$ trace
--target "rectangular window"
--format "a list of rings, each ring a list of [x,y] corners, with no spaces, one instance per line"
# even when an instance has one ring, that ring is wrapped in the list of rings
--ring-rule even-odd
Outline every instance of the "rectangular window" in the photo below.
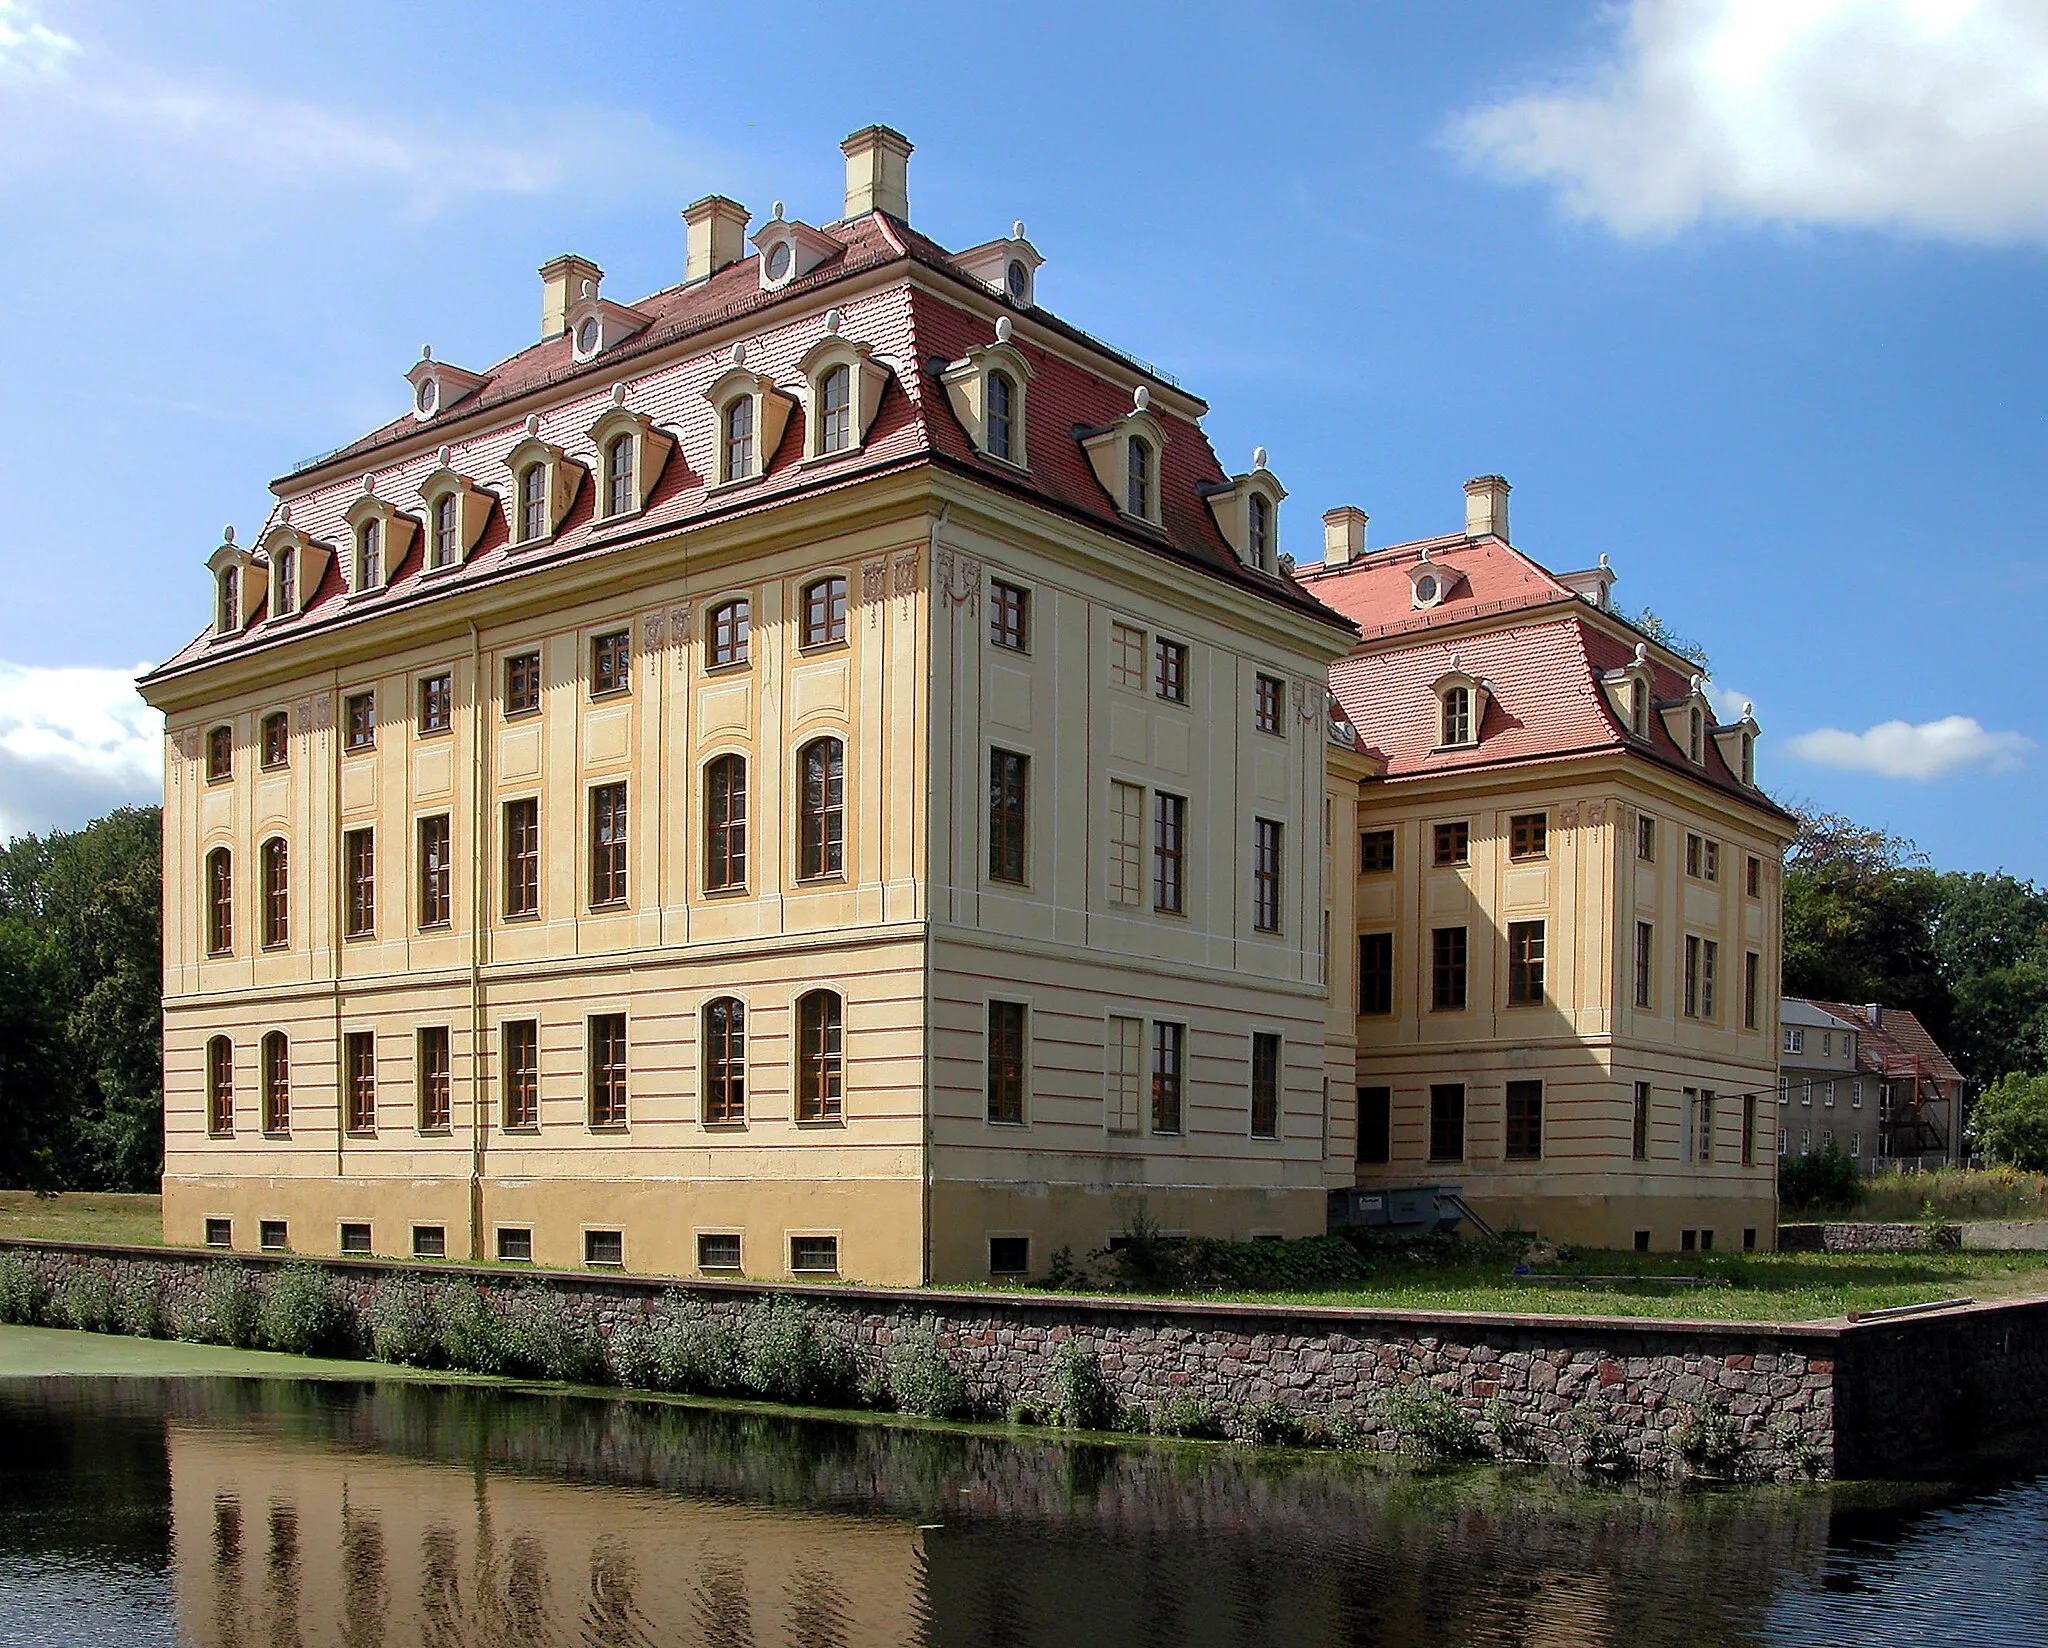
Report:
[[[1684,1016],[1698,1018],[1700,1003],[1700,981],[1701,941],[1697,936],[1687,935],[1684,942],[1684,966],[1682,999]]]
[[[376,712],[374,691],[347,696],[345,701],[344,714],[345,748],[350,751],[373,750],[376,740]]]
[[[1638,921],[1635,926],[1634,973],[1634,1006],[1647,1010],[1653,1006],[1654,960],[1654,929],[1651,923]]]
[[[373,1251],[372,1228],[370,1224],[361,1222],[347,1222],[340,1225],[339,1236],[339,1250],[344,1255],[368,1255]]]
[[[1000,749],[990,750],[989,811],[989,879],[1022,885],[1027,879],[1028,756]]]
[[[289,718],[285,712],[279,711],[265,716],[262,723],[261,765],[271,771],[289,766]]]
[[[1107,1018],[1105,1053],[1105,1128],[1112,1135],[1135,1135],[1139,1130],[1142,1069],[1143,1021],[1139,1018],[1112,1015]]]
[[[230,1248],[232,1244],[232,1220],[225,1218],[207,1218],[204,1222],[204,1246],[216,1248]]]
[[[589,1021],[589,1123],[594,1128],[624,1127],[627,1120],[627,1042],[626,1019],[623,1014],[593,1015]]]
[[[452,674],[445,672],[420,679],[418,688],[419,696],[418,732],[423,733],[447,732],[452,726],[454,704]]]
[[[342,863],[348,879],[348,938],[371,938],[377,929],[377,833],[368,829],[351,829],[342,838]]]
[[[1434,929],[1432,935],[1432,981],[1431,1000],[1432,1010],[1440,1011],[1464,1009],[1467,997],[1467,928],[1460,926]]]
[[[1545,922],[1539,921],[1512,922],[1508,925],[1509,1001],[1512,1005],[1538,1005],[1544,1000]]]
[[[1360,839],[1359,874],[1364,875],[1389,874],[1395,869],[1395,832],[1390,829],[1361,832]]]
[[[627,784],[622,781],[593,787],[590,793],[591,843],[591,903],[593,907],[625,904],[627,897],[628,812]]]
[[[262,1129],[266,1134],[283,1135],[290,1132],[290,1053],[288,1040],[282,1032],[272,1032],[264,1036],[261,1045]]]
[[[1177,1135],[1182,1131],[1182,1077],[1184,1026],[1156,1021],[1153,1026],[1151,1073],[1151,1127],[1154,1134]]]
[[[1430,1160],[1435,1161],[1462,1161],[1464,1157],[1465,1109],[1465,1088],[1463,1083],[1432,1084],[1430,1091]]]
[[[1026,1054],[1026,1009],[1023,1003],[991,1001],[988,1005],[986,1092],[986,1116],[991,1125],[1022,1125],[1024,1121],[1024,1097]]]
[[[1368,1164],[1387,1164],[1391,1158],[1391,1088],[1383,1086],[1357,1087],[1357,1125],[1356,1158],[1358,1162]]]
[[[1761,897],[1762,860],[1753,854],[1746,857],[1745,872],[1745,890],[1748,897],[1754,899]]]
[[[1253,852],[1253,918],[1255,930],[1278,933],[1281,923],[1281,892],[1282,826],[1278,821],[1255,818]]]
[[[1803,1052],[1804,1033],[1802,1029],[1788,1027],[1783,1030],[1783,1042],[1784,1052],[1788,1054],[1798,1054]]]
[[[1144,676],[1145,631],[1120,623],[1112,623],[1110,637],[1110,672],[1113,685],[1134,690],[1142,689]]]
[[[1155,791],[1154,820],[1154,910],[1170,913],[1182,913],[1185,907],[1184,868],[1186,802],[1184,798]]]
[[[1751,1030],[1759,1028],[1760,1016],[1761,956],[1755,952],[1746,952],[1744,966],[1744,1027]]]
[[[1632,1121],[1632,1159],[1639,1161],[1647,1160],[1649,1156],[1651,1109],[1651,1085],[1647,1082],[1639,1081],[1634,1083]]]
[[[1506,1113],[1505,1158],[1511,1160],[1538,1160],[1542,1155],[1543,1084],[1539,1081],[1511,1081],[1506,1084]]]
[[[1022,1276],[1030,1274],[1030,1238],[1023,1236],[990,1236],[988,1243],[990,1276]]]
[[[259,1225],[259,1246],[266,1251],[287,1251],[289,1247],[287,1222],[282,1220],[260,1220]]]
[[[443,1026],[419,1029],[417,1042],[418,1096],[418,1127],[421,1132],[446,1132],[452,1125],[451,1091],[452,1083],[451,1033]]]
[[[1252,1138],[1277,1140],[1279,1132],[1282,1039],[1276,1034],[1255,1031],[1251,1039],[1250,1131]]]
[[[1801,1083],[1802,1093],[1802,1104],[1810,1107],[1812,1103],[1813,1087],[1813,1082],[1811,1078],[1804,1078]]]
[[[1697,1090],[1691,1087],[1683,1087],[1681,1091],[1682,1123],[1683,1127],[1683,1160],[1689,1163],[1696,1160],[1699,1146],[1697,1131]]]
[[[505,803],[503,840],[504,860],[503,887],[503,913],[508,918],[536,915],[539,909],[539,850],[538,799],[529,798]]]
[[[1706,839],[1703,843],[1703,857],[1702,878],[1709,882],[1718,882],[1720,844],[1712,839]]]
[[[1188,689],[1188,648],[1185,644],[1159,637],[1155,645],[1155,690],[1157,697],[1168,702],[1186,703]]]
[[[1359,1016],[1382,1016],[1393,1013],[1395,988],[1394,969],[1394,935],[1390,932],[1361,934],[1359,941]]]
[[[596,697],[626,691],[630,685],[630,631],[618,630],[594,637],[591,642],[591,696]]]
[[[623,1265],[623,1232],[616,1229],[593,1229],[584,1231],[584,1258],[586,1265],[597,1267],[619,1267]]]
[[[806,1274],[837,1274],[839,1269],[838,1237],[827,1235],[823,1236],[791,1236],[790,1241],[790,1268],[793,1273]]]
[[[376,1129],[375,1041],[373,1032],[352,1032],[346,1036],[344,1046],[344,1077],[346,1085],[346,1130],[353,1134],[372,1134]]]
[[[1698,1162],[1711,1165],[1715,1159],[1716,1093],[1709,1089],[1700,1089],[1696,1099],[1697,1112],[1694,1129],[1696,1152],[1694,1159]]]
[[[1697,1250],[1697,1233],[1695,1229],[1688,1228],[1681,1231],[1681,1252],[1689,1252]]]
[[[206,776],[209,783],[223,782],[232,776],[233,764],[233,732],[231,727],[223,725],[209,731],[206,742]]]
[[[216,1136],[232,1136],[234,1125],[234,1077],[232,1040],[225,1036],[218,1036],[209,1041],[207,1048],[207,1064],[208,1132]]]
[[[1029,591],[1002,580],[991,578],[989,593],[990,639],[994,645],[1021,652],[1029,650]]]
[[[1754,1094],[1741,1097],[1741,1164],[1746,1167],[1755,1165],[1756,1108],[1758,1100]]]
[[[1260,673],[1255,682],[1255,728],[1261,732],[1277,735],[1284,735],[1284,683],[1280,678]]]
[[[1110,787],[1110,835],[1108,888],[1110,901],[1115,904],[1136,905],[1142,896],[1142,859],[1144,843],[1144,787],[1113,780]]]
[[[1700,998],[1700,1018],[1713,1021],[1717,1015],[1718,943],[1712,940],[1701,940]]]
[[[741,1268],[741,1236],[737,1233],[700,1233],[697,1238],[697,1265],[700,1270],[738,1272]]]
[[[423,928],[446,926],[452,921],[452,846],[449,814],[440,814],[418,820],[419,886],[419,925]]]
[[[1514,815],[1510,821],[1510,857],[1514,859],[1539,859],[1547,856],[1547,813]]]
[[[1647,1229],[1639,1229],[1634,1232],[1633,1249],[1638,1252],[1649,1252],[1651,1245],[1651,1231]]]
[[[1831,1079],[1824,1084],[1823,1103],[1825,1107],[1833,1107],[1835,1103],[1837,1082]]]
[[[1860,1079],[1851,1083],[1851,1108],[1862,1108],[1864,1084]]]
[[[537,1020],[508,1021],[503,1028],[503,1079],[504,1125],[507,1129],[528,1130],[539,1127],[539,1045]]]
[[[1654,862],[1656,847],[1656,820],[1652,817],[1644,815],[1637,818],[1636,855],[1639,860],[1645,862]]]
[[[446,1257],[446,1228],[441,1225],[413,1225],[412,1230],[412,1251],[414,1257],[439,1259]]]
[[[538,711],[541,705],[541,659],[538,651],[531,651],[507,656],[504,663],[503,713],[509,717],[528,714]]]
[[[1436,866],[1456,866],[1469,864],[1469,824],[1465,820],[1436,824],[1433,833],[1434,852],[1433,861]]]
[[[496,1254],[499,1261],[514,1263],[530,1263],[532,1259],[532,1232],[530,1227],[500,1227],[496,1234]]]

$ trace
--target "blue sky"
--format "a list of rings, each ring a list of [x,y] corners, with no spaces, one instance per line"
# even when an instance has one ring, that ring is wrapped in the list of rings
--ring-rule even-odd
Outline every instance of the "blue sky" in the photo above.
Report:
[[[0,0],[0,200],[12,317],[0,440],[16,458],[0,546],[0,831],[68,825],[153,788],[158,739],[124,678],[182,643],[206,617],[205,559],[226,521],[253,533],[273,475],[392,416],[419,348],[480,368],[536,334],[539,263],[572,250],[605,266],[607,293],[628,299],[681,278],[683,204],[712,190],[817,223],[838,214],[843,134],[878,119],[912,137],[912,220],[957,247],[1029,225],[1048,307],[1171,372],[1211,402],[1210,435],[1233,466],[1263,443],[1286,486],[1297,553],[1336,503],[1369,510],[1375,544],[1458,528],[1467,475],[1508,475],[1516,543],[1558,569],[1612,557],[1620,598],[1707,644],[1723,702],[1755,701],[1771,789],[1915,837],[1940,865],[2048,875],[2048,756],[2032,674],[2048,583],[2037,520],[2048,508],[2043,278],[2048,272],[2048,18],[2036,0],[1655,0],[1295,6],[731,7],[668,4],[311,6]]]

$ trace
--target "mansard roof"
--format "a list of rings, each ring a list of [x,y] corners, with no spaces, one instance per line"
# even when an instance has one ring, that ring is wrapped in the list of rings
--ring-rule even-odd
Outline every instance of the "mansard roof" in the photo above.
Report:
[[[199,635],[152,677],[259,647],[369,610],[386,609],[766,507],[916,464],[938,463],[1277,602],[1342,631],[1349,623],[1290,579],[1258,574],[1238,561],[1197,489],[1226,477],[1198,421],[1206,405],[1041,309],[1006,305],[956,267],[949,253],[897,219],[876,211],[826,227],[842,250],[776,290],[761,290],[756,254],[634,305],[653,318],[642,331],[581,364],[566,333],[526,348],[479,376],[480,384],[423,421],[409,413],[272,483],[295,528],[342,551],[350,538],[344,511],[370,488],[403,511],[417,512],[419,483],[442,463],[489,489],[505,488],[504,460],[537,414],[539,435],[591,470],[559,528],[542,548],[511,547],[503,495],[463,565],[422,578],[423,533],[382,590],[350,600],[339,553],[296,614],[266,623],[267,612],[232,636]],[[758,480],[712,489],[705,473],[716,436],[704,389],[731,366],[734,323],[758,316],[758,327],[743,332],[747,367],[794,386],[802,358],[825,334],[830,289],[895,266],[901,273],[862,283],[836,300],[841,334],[869,346],[893,371],[866,439],[846,455],[802,463],[804,410],[798,408]],[[979,456],[936,379],[934,369],[996,339],[993,308],[1028,316],[1011,341],[1032,364],[1028,474]],[[1134,382],[1155,383],[1151,411],[1166,427],[1162,531],[1125,519],[1095,477],[1072,432],[1129,412]],[[623,384],[627,409],[649,416],[679,442],[644,510],[613,522],[596,517],[598,457],[587,434]]]

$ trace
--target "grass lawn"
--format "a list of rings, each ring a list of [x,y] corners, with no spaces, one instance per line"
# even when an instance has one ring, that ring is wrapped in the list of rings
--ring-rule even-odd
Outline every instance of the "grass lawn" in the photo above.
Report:
[[[149,1193],[69,1192],[42,1199],[30,1191],[0,1190],[0,1236],[21,1238],[161,1246],[161,1197]]]

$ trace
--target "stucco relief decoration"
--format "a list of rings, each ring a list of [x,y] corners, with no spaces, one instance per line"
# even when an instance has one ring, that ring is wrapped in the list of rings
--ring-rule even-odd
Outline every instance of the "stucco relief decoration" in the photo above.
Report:
[[[682,605],[672,608],[669,615],[671,630],[677,651],[679,668],[687,667],[687,648],[693,640],[693,609],[688,605]]]
[[[1588,804],[1587,821],[1589,827],[1602,827],[1607,821],[1607,803],[1603,801],[1595,801]]]
[[[907,616],[911,602],[918,589],[919,559],[917,551],[913,550],[896,558],[894,565],[894,591],[899,600],[899,610]]]
[[[868,619],[871,629],[879,623],[879,605],[886,598],[887,564],[885,560],[875,560],[861,564],[861,603],[869,608]]]
[[[978,612],[978,601],[982,586],[983,566],[976,558],[961,556],[958,563],[959,581],[952,595],[956,604],[969,605],[972,611]]]
[[[199,746],[199,734],[196,728],[180,729],[172,735],[172,743],[181,759],[188,762],[197,760]]]
[[[656,611],[644,615],[642,621],[642,651],[652,654],[665,646],[667,627],[666,614]]]
[[[1305,681],[1297,682],[1296,700],[1298,716],[1305,725],[1327,720],[1330,695],[1325,687]]]
[[[312,703],[313,727],[318,730],[327,730],[332,724],[333,708],[332,697],[329,693],[316,696]]]
[[[303,735],[311,730],[312,705],[310,700],[302,700],[295,706],[294,723],[296,731]]]
[[[1559,814],[1559,827],[1565,829],[1574,829],[1578,826],[1579,816],[1579,809],[1577,803],[1569,803],[1562,807]]]

